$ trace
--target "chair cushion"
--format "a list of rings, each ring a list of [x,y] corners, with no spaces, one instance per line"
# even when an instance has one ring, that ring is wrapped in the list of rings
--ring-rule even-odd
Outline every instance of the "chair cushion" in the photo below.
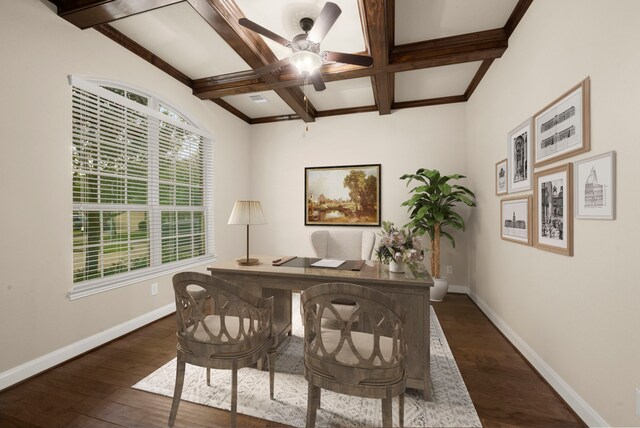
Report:
[[[226,315],[224,319],[226,330],[232,341],[246,340],[257,334],[259,326],[257,319],[253,321],[254,331],[249,331],[251,323],[248,318],[243,318],[244,330],[243,336],[239,336],[240,321],[239,317]],[[224,333],[219,339],[212,339],[207,332],[201,323],[199,322],[194,335],[194,339],[202,342],[219,343],[229,342],[230,338]],[[217,315],[210,315],[204,318],[204,322],[211,333],[215,336],[220,335],[221,329],[221,317]],[[187,329],[188,334],[193,330],[194,326]]]
[[[351,338],[356,351],[360,354],[361,357],[367,359],[372,355],[374,346],[374,334],[351,331]],[[323,329],[321,333],[323,346],[325,350],[330,353],[336,349],[340,340],[341,334],[340,330]],[[341,348],[334,358],[339,362],[346,365],[357,365],[359,362],[358,358],[354,353],[350,344],[346,339]],[[393,338],[382,336],[380,338],[380,348],[381,354],[385,361],[389,362],[392,358],[393,346]],[[381,361],[377,357],[373,362],[374,365],[380,365]],[[321,348],[318,348],[318,356],[321,356]],[[315,346],[313,342],[311,348]]]

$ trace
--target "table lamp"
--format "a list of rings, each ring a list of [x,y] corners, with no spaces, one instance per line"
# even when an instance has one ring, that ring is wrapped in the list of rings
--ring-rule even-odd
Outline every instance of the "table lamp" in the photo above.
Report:
[[[249,258],[249,225],[264,224],[266,223],[261,206],[260,201],[253,201],[239,200],[241,201],[236,201],[227,224],[246,225],[246,235],[247,239],[246,248],[246,258],[237,259],[236,262],[240,265],[255,265],[259,264],[259,260],[256,258]]]

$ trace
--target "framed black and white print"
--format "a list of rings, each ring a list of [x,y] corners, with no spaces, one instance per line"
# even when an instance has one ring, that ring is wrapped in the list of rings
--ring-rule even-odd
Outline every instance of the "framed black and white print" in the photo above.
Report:
[[[570,256],[573,256],[573,205],[572,164],[568,163],[563,165],[534,173],[534,241],[534,247]]]
[[[616,159],[614,150],[606,153],[576,162],[574,164],[575,217],[578,219],[608,219],[613,220],[615,217],[615,183],[616,171],[615,167]]]
[[[531,225],[531,214],[532,200],[531,196],[518,196],[501,199],[501,239],[520,243],[526,245],[531,245],[532,240]]]
[[[590,150],[590,81],[588,77],[555,100],[535,115],[533,119],[534,147],[534,168]]]
[[[531,190],[532,171],[531,152],[532,119],[528,119],[511,131],[508,135],[508,162],[509,166],[508,183],[508,189],[509,193],[513,193]]]
[[[507,193],[507,172],[508,170],[507,159],[502,160],[496,163],[495,178],[495,189],[496,195],[502,195]]]

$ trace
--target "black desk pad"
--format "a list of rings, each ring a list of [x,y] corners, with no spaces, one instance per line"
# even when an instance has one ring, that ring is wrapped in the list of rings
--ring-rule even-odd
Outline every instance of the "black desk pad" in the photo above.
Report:
[[[310,265],[316,262],[323,259],[319,258],[297,257],[281,265],[282,266],[290,267],[309,268],[316,268]],[[361,270],[357,268],[361,261],[359,260],[348,260],[341,265],[336,268],[329,268],[327,269],[348,270]]]

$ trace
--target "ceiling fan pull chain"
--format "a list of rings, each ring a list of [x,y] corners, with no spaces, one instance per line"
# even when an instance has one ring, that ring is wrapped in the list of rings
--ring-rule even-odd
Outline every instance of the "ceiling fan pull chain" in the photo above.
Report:
[[[307,117],[308,115],[308,95],[307,97],[308,89],[308,73],[305,73],[304,78],[304,90],[303,92],[305,104],[305,111]],[[308,132],[308,122],[305,122],[305,131],[303,134],[303,138],[306,137],[306,132]]]

